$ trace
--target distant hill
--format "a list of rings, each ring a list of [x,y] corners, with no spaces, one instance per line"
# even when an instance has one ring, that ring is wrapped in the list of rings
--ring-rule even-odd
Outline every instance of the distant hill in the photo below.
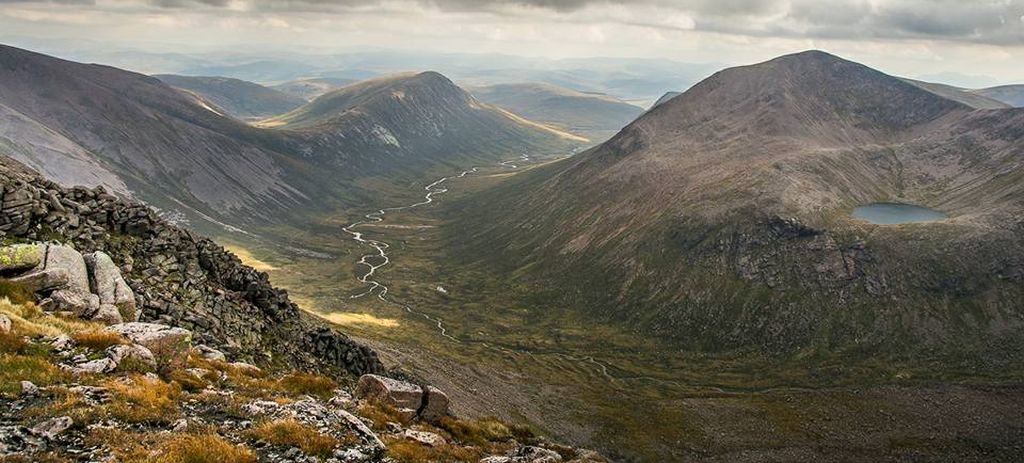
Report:
[[[374,169],[391,156],[407,160],[412,153],[450,163],[467,161],[479,156],[494,156],[496,152],[518,152],[529,147],[564,145],[586,142],[582,138],[530,121],[479,101],[445,77],[434,71],[415,74],[401,74],[363,81],[323,95],[293,112],[259,122],[258,126],[290,132],[303,139],[303,144],[316,146],[323,154],[321,162],[337,163],[346,158],[368,169]],[[421,168],[409,162],[408,169]],[[370,164],[364,165],[355,157],[359,158]]]
[[[286,82],[272,86],[273,89],[305,100],[310,101],[324,94],[351,84],[357,81],[353,79],[341,78],[312,78]]]
[[[233,78],[217,77],[200,77],[173,75],[155,75],[158,79],[174,87],[194,94],[206,102],[232,116],[244,120],[261,119],[286,113],[306,103],[305,99],[253,83]]]
[[[1000,101],[1014,107],[1024,107],[1024,85],[1008,85],[976,90],[973,90],[974,93],[993,99]]]
[[[520,84],[507,84],[470,88],[471,93],[482,101],[498,106],[529,119],[589,138],[595,141],[607,139],[642,113],[643,109],[608,95],[595,93],[586,93],[544,83],[524,83]]]
[[[642,335],[668,340],[685,349],[779,355],[806,352],[838,359],[894,357],[927,365],[939,358],[950,359],[949,368],[998,369],[1024,359],[1024,284],[1024,109],[979,110],[864,66],[816,50],[722,71],[641,116],[612,139],[577,156],[527,171],[457,205],[461,218],[449,230],[456,265],[485,265],[503,270],[497,278],[535,289],[537,301],[549,297],[555,307],[575,307],[600,319],[625,325]],[[900,202],[931,206],[952,218],[924,225],[878,226],[850,218],[851,208],[874,202]]]
[[[904,79],[908,82],[921,88],[946,98],[963,103],[974,108],[983,109],[998,109],[1009,108],[1011,106],[997,99],[989,97],[978,92],[958,87],[943,84],[919,81],[910,79]]]

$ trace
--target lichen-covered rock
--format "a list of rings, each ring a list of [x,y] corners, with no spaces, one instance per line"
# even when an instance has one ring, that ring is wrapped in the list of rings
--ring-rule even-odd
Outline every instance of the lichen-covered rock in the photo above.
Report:
[[[0,334],[6,334],[12,331],[12,321],[8,316],[4,314],[0,314]]]
[[[44,255],[42,246],[37,244],[17,244],[0,248],[0,272],[8,272],[32,269],[42,264]]]
[[[206,345],[197,345],[195,349],[203,359],[214,361],[226,362],[227,358],[225,354],[219,350],[213,348]]]
[[[423,396],[423,391],[418,385],[374,374],[360,376],[355,393],[357,399],[374,401],[393,406],[399,409],[419,410],[422,404]]]
[[[68,271],[62,268],[47,269],[35,270],[25,274],[10,278],[9,281],[20,284],[30,291],[38,293],[44,293],[68,287],[70,279]]]
[[[32,434],[49,439],[53,439],[73,426],[73,419],[68,416],[62,416],[44,421],[31,428]]]
[[[447,442],[445,438],[435,433],[424,431],[419,431],[410,429],[404,431],[404,437],[407,439],[412,440],[431,447],[438,447],[446,444]]]

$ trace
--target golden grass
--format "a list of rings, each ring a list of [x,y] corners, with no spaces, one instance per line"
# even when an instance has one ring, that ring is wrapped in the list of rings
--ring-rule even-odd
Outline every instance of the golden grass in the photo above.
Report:
[[[238,257],[244,265],[251,267],[256,270],[266,272],[268,271],[279,270],[280,268],[254,257],[250,251],[240,246],[232,245],[225,245],[224,248]]]
[[[477,462],[482,458],[483,454],[479,448],[471,447],[460,447],[447,444],[436,447],[432,447],[410,440],[395,440],[387,444],[387,456],[401,463],[442,462]]]
[[[335,449],[341,442],[332,436],[324,434],[311,427],[294,420],[287,420],[279,420],[261,423],[248,432],[249,436],[275,446],[298,447],[306,454],[324,457],[329,457]]]
[[[514,438],[513,430],[495,418],[486,418],[478,420],[459,420],[451,418],[441,418],[440,427],[446,431],[457,441],[462,443],[481,446],[496,442],[504,442]]]
[[[349,313],[318,313],[319,316],[333,323],[340,325],[364,325],[388,328],[394,328],[399,326],[398,320],[394,319],[376,317],[370,314],[362,313]]]
[[[387,429],[387,423],[390,422],[400,423],[404,425],[408,425],[408,420],[404,419],[395,408],[388,405],[376,402],[364,402],[360,404],[358,411],[360,416],[369,419],[372,423],[371,427],[375,430],[381,431]]]
[[[69,375],[48,361],[45,357],[15,354],[1,354],[0,359],[0,395],[15,395],[21,392],[21,381],[30,381],[39,386],[46,386],[68,380]]]
[[[94,445],[104,445],[111,448],[117,461],[125,463],[253,463],[257,461],[255,452],[242,445],[233,445],[214,433],[201,435],[181,433],[162,434],[158,433],[132,433],[110,428],[93,430],[90,434],[87,442]]]
[[[180,415],[177,402],[181,394],[181,387],[175,383],[168,383],[156,378],[151,378],[140,375],[134,375],[120,380],[112,380],[103,384],[112,392],[112,401],[106,407],[112,416],[130,423],[166,424],[170,423]]]
[[[128,343],[124,337],[117,333],[105,330],[101,328],[91,328],[84,330],[71,333],[71,337],[79,347],[80,346],[97,351],[102,351],[112,346]]]
[[[293,394],[300,395],[310,395],[326,399],[332,396],[333,392],[337,385],[332,379],[321,375],[305,373],[296,371],[288,374],[282,377],[277,381],[277,385],[280,390]]]
[[[67,319],[47,314],[32,303],[18,304],[3,296],[0,300],[0,313],[7,314],[12,321],[13,329],[21,335],[33,337],[38,336],[57,336],[63,334],[93,329],[100,329],[102,325],[75,319]]]

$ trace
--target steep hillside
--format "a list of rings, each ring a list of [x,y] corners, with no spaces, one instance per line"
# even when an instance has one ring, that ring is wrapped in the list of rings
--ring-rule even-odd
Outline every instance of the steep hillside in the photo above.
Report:
[[[508,110],[526,118],[598,141],[607,139],[642,113],[643,109],[608,95],[581,92],[548,84],[532,83],[523,83],[471,88],[473,95],[482,101]]]
[[[286,82],[272,86],[271,88],[280,92],[301,98],[306,101],[310,101],[324,94],[351,84],[355,83],[355,80],[342,78],[312,78]]]
[[[1023,356],[1024,314],[1016,302],[1024,296],[1020,284],[1024,279],[1024,135],[1022,110],[976,110],[893,77],[819,51],[786,56],[761,64],[723,70],[647,113],[608,142],[578,156],[526,172],[458,206],[449,235],[462,263],[502,268],[557,301],[692,349],[717,352],[734,350],[778,354],[809,351],[830,355],[872,355],[950,361],[949,367],[1000,368]],[[878,201],[908,202],[933,207],[951,215],[949,219],[924,225],[876,226],[849,218],[852,207]]]
[[[991,98],[978,92],[954,86],[936,83],[920,81],[911,79],[904,79],[909,83],[948,99],[960,102],[974,108],[981,109],[1004,109],[1012,106],[997,99]]]
[[[155,77],[167,84],[197,96],[215,108],[233,117],[244,120],[262,119],[286,113],[293,110],[306,103],[306,99],[269,88],[254,83],[231,78],[219,77],[202,77],[171,75],[156,75]]]
[[[1024,107],[1024,85],[1007,85],[1002,86],[976,90],[972,90],[975,93],[993,99],[1000,101],[1014,107]]]
[[[105,186],[114,191],[130,190],[137,196],[163,209],[193,209],[205,214],[214,215],[271,207],[293,206],[303,201],[303,194],[285,180],[285,173],[280,165],[281,154],[258,145],[250,136],[255,131],[242,123],[214,112],[155,78],[103,66],[73,63],[10,47],[0,47],[0,103],[20,121],[20,127],[9,126],[6,136],[9,145],[19,147],[8,154],[37,167],[59,179],[74,179],[80,184]],[[49,152],[66,153],[83,160],[71,165],[64,165]],[[46,143],[33,143],[42,133],[53,140]]]

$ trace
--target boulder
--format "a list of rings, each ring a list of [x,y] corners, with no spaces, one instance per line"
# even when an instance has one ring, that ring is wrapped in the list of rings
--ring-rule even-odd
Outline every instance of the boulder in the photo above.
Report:
[[[68,416],[63,416],[51,419],[42,422],[31,428],[31,434],[49,439],[53,439],[68,429],[73,425],[73,420]]]
[[[425,431],[410,430],[405,430],[404,437],[407,439],[412,440],[431,447],[436,447],[441,446],[447,443],[444,437],[434,433]]]
[[[360,377],[354,395],[359,399],[379,402],[400,409],[410,409],[414,411],[419,410],[423,400],[423,391],[418,385],[374,374],[367,374]]]
[[[38,267],[43,261],[44,255],[43,246],[36,244],[17,244],[0,248],[0,271],[5,273],[10,272],[28,270]]]
[[[6,334],[11,332],[12,328],[12,321],[8,316],[4,314],[0,314],[0,334]]]
[[[523,446],[511,451],[508,455],[512,461],[518,463],[552,463],[561,462],[563,459],[560,454],[554,451],[540,447],[532,446]]]
[[[21,381],[20,384],[23,395],[29,396],[33,396],[37,394],[40,390],[38,386],[33,383],[29,381]]]
[[[89,293],[90,289],[88,271],[85,261],[81,253],[69,246],[63,245],[47,245],[45,252],[44,270],[62,269],[67,272],[67,289]]]
[[[114,306],[119,313],[122,320],[129,321],[138,321],[139,311],[137,311],[134,293],[125,281],[119,269],[114,263],[110,256],[105,253],[98,251],[83,256],[89,272],[90,290],[98,296],[101,304]]]
[[[99,322],[105,325],[110,325],[119,324],[124,322],[123,313],[118,308],[118,307],[111,304],[101,304],[96,312],[88,319]]]
[[[77,374],[99,374],[115,371],[118,365],[111,358],[103,358],[75,364],[69,368],[72,373]]]
[[[15,277],[9,279],[9,281],[19,284],[34,292],[43,293],[68,287],[70,279],[67,269],[57,268],[52,269],[40,269],[32,271],[26,274]]]
[[[117,345],[109,347],[106,351],[106,356],[117,364],[116,368],[122,370],[130,368],[138,369],[139,366],[145,369],[157,369],[157,362],[155,356],[149,349],[141,345],[134,344],[128,345]]]
[[[187,354],[191,348],[191,332],[185,329],[152,323],[132,322],[112,325],[105,329],[120,334],[134,343],[142,346],[150,350],[154,356],[159,369],[183,367],[187,358]]]
[[[446,393],[435,387],[427,385],[424,389],[424,400],[422,407],[419,411],[420,418],[430,422],[436,422],[445,417],[449,416],[449,412],[450,400]]]
[[[200,356],[205,359],[213,361],[226,362],[227,359],[225,354],[218,350],[208,346],[204,345],[199,345],[194,348]]]
[[[42,300],[39,304],[42,309],[50,312],[67,312],[71,313],[77,317],[85,319],[91,319],[97,315],[101,308],[99,299],[96,295],[86,292],[70,289],[61,289],[53,292],[46,298]]]

